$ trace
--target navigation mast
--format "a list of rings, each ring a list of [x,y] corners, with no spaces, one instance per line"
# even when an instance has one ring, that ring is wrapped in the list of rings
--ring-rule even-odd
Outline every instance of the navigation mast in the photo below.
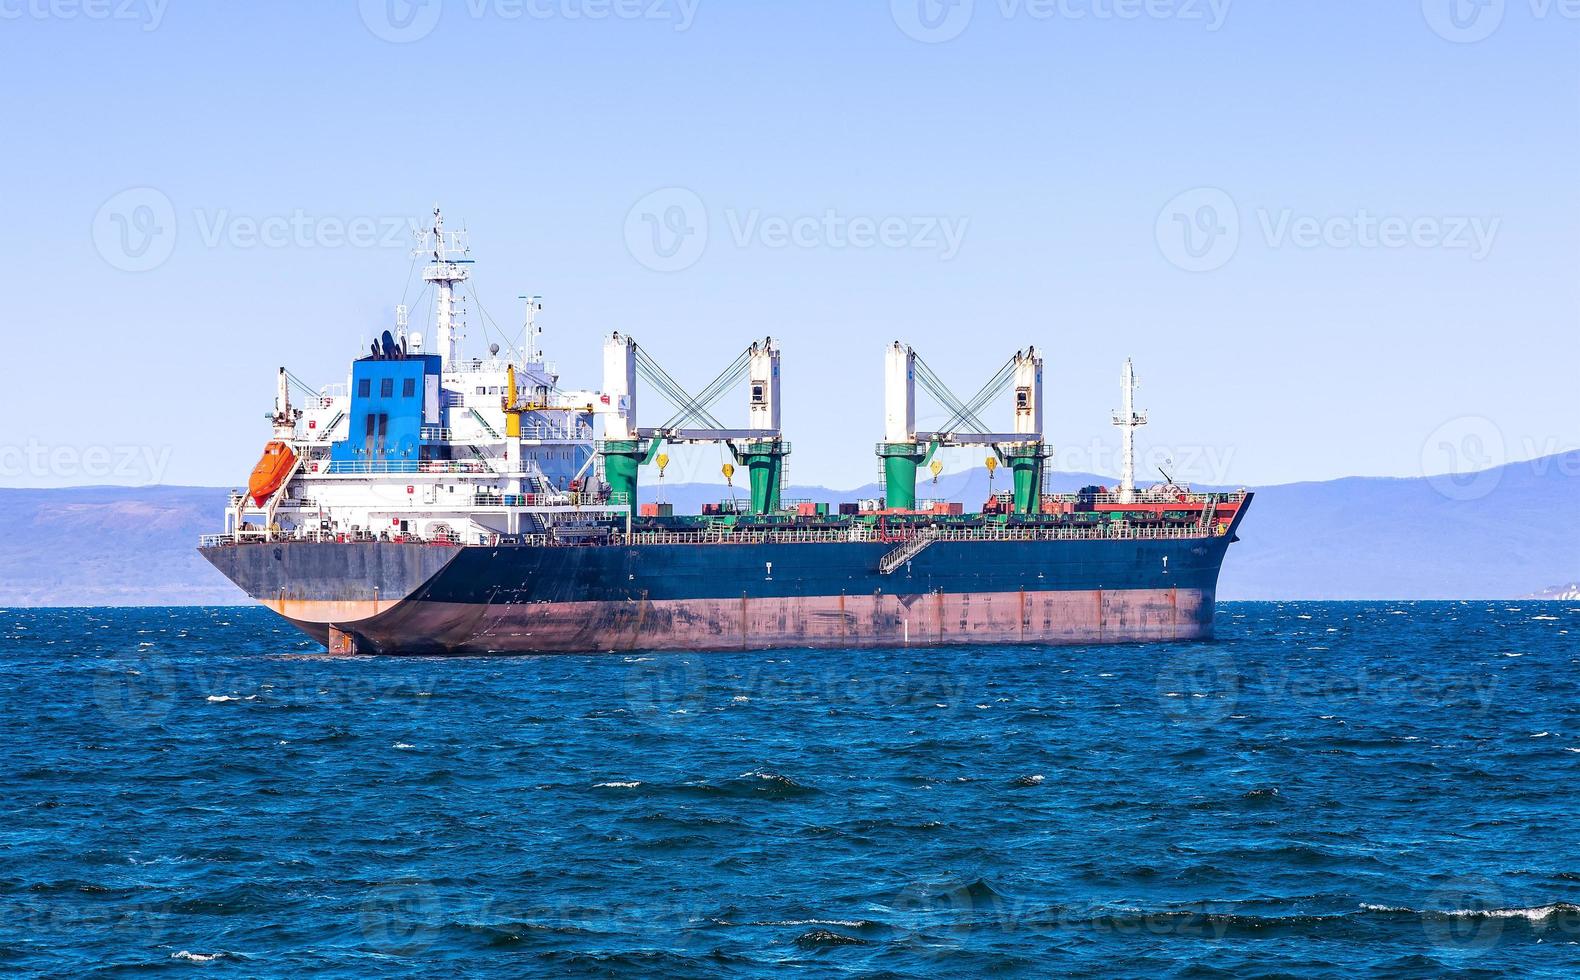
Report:
[[[423,280],[436,286],[435,323],[437,349],[441,359],[442,371],[452,371],[458,355],[457,346],[464,314],[454,295],[454,288],[469,279],[469,270],[465,267],[472,263],[465,240],[465,232],[446,232],[441,210],[436,205],[431,229],[422,235],[418,255],[426,254],[430,261],[423,271]]]

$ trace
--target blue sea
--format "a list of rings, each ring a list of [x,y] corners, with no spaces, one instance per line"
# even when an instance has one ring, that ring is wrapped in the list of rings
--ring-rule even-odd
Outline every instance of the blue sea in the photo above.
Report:
[[[1216,642],[1178,645],[451,659],[334,658],[260,609],[0,610],[0,717],[5,765],[0,804],[0,973],[10,976],[765,976],[792,969],[814,976],[1580,976],[1580,603],[1466,602],[1221,604]]]

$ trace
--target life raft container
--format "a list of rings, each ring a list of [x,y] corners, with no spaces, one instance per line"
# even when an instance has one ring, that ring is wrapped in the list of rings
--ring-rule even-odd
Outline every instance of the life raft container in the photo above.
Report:
[[[276,493],[289,474],[296,460],[296,455],[287,444],[281,441],[272,441],[266,445],[262,456],[249,477],[248,491],[256,506],[261,506]]]

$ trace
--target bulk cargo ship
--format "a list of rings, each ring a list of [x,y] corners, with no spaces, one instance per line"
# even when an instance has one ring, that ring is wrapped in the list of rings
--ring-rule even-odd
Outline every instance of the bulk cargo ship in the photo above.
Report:
[[[569,389],[538,350],[537,297],[526,297],[525,343],[504,355],[496,342],[485,357],[461,356],[472,262],[462,236],[447,230],[437,209],[419,247],[433,310],[433,343],[409,326],[406,306],[352,366],[347,384],[312,389],[281,368],[268,443],[245,491],[231,494],[223,533],[204,537],[200,553],[245,592],[335,652],[459,654],[1013,643],[1068,644],[1201,639],[1212,635],[1218,570],[1252,499],[1248,492],[1196,493],[1170,482],[1140,489],[1134,476],[1134,435],[1147,416],[1134,408],[1135,379],[1128,360],[1122,370],[1121,481],[1069,495],[1045,492],[1050,447],[1043,434],[1042,360],[1033,348],[1017,352],[974,397],[959,399],[911,348],[897,342],[886,348],[883,438],[876,448],[884,496],[853,505],[789,500],[782,493],[790,447],[780,428],[781,352],[772,338],[754,342],[711,384],[693,396],[627,335],[606,337],[600,388]],[[662,478],[669,446],[722,445],[726,480],[743,468],[750,498],[707,506],[692,516],[638,496],[643,471]],[[919,468],[939,472],[938,452],[963,445],[984,453],[989,470],[1006,469],[1014,490],[990,496],[979,512],[916,499]],[[674,407],[661,425],[638,424],[638,379]],[[729,428],[713,414],[721,398],[745,384],[745,427]],[[915,405],[918,383],[944,407],[945,424],[919,432]],[[995,432],[983,416],[1000,399],[1008,401],[1013,425]]]

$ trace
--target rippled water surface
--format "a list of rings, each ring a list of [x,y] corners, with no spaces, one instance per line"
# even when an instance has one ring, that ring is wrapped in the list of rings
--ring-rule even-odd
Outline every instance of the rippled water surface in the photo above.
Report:
[[[449,976],[476,973],[755,977],[793,966],[814,974],[945,975],[1397,975],[1580,975],[1580,607],[1574,603],[1479,602],[1460,604],[1224,604],[1214,644],[478,659],[333,659],[259,609],[0,611],[4,789],[0,796],[0,971],[13,975]]]

